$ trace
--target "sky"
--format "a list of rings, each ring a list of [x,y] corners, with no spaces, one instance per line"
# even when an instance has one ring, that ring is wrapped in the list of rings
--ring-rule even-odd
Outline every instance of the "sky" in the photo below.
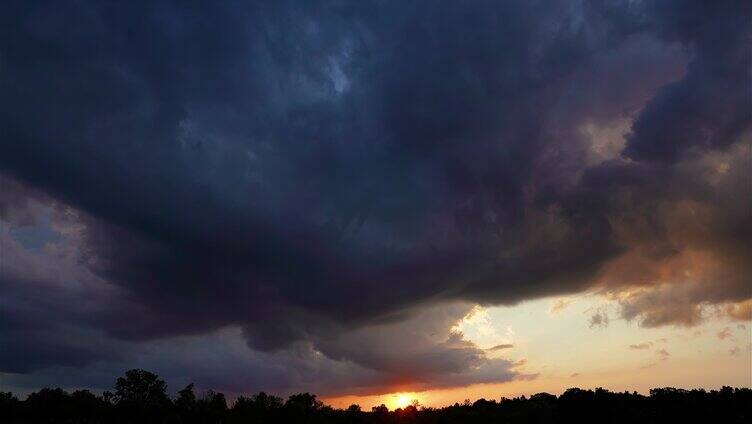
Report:
[[[740,1],[365,1],[172,2],[4,1],[0,7],[0,389],[24,394],[45,386],[108,390],[127,368],[145,368],[163,377],[173,392],[190,383],[234,396],[262,391],[284,395],[309,391],[335,406],[387,404],[392,409],[413,401],[434,405],[579,387],[647,392],[651,387],[752,387],[752,3]]]

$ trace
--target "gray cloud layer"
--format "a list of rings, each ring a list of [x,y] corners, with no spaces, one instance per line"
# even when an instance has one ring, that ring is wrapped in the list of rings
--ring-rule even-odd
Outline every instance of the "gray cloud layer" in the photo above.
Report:
[[[495,359],[448,329],[467,312],[468,302],[511,304],[525,299],[597,288],[620,301],[622,316],[648,326],[698,323],[707,304],[736,319],[750,319],[752,248],[749,79],[750,6],[744,2],[477,2],[469,6],[451,2],[281,2],[244,4],[5,2],[0,8],[0,144],[2,243],[0,334],[2,371],[29,375],[60,367],[88,367],[91,376],[100,362],[161,364],[175,376],[190,364],[214,360],[223,364],[196,374],[225,390],[308,387],[331,392],[373,392],[396,386],[418,388],[508,380],[522,376],[507,360]],[[246,342],[236,369],[224,368],[238,338]],[[178,351],[160,342],[207,337]],[[227,350],[213,354],[211,337],[219,337]]]

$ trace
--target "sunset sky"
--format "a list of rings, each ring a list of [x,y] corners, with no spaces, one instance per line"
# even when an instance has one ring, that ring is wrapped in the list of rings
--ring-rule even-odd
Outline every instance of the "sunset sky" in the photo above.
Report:
[[[24,394],[46,386],[110,391],[116,378],[129,368],[145,368],[167,380],[171,394],[190,383],[234,397],[262,391],[282,396],[309,391],[335,407],[386,405],[392,409],[417,401],[427,406],[592,387],[645,392],[654,387],[752,387],[752,1],[368,1],[219,2],[2,1],[0,5],[0,390]]]

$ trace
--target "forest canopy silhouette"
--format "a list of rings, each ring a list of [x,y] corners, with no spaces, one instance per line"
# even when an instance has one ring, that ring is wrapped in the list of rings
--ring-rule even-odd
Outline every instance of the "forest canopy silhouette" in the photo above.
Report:
[[[718,390],[707,391],[703,389],[687,390],[669,387],[652,389],[648,396],[632,392],[617,393],[601,388],[590,390],[570,388],[558,396],[547,393],[495,400],[478,399],[439,408],[421,406],[417,403],[391,411],[383,404],[367,411],[354,404],[345,409],[336,409],[326,405],[311,393],[292,394],[286,399],[262,392],[249,396],[240,396],[230,404],[224,394],[209,390],[197,396],[193,383],[178,391],[174,399],[168,395],[166,382],[152,372],[133,368],[117,379],[113,392],[107,391],[98,396],[87,390],[77,390],[71,393],[59,388],[45,388],[30,394],[22,401],[9,392],[0,392],[0,421],[7,423],[305,423],[397,423],[548,422],[614,422],[619,423],[696,422],[714,420],[726,423],[743,423],[752,418],[752,390],[747,388],[733,388],[725,386]]]

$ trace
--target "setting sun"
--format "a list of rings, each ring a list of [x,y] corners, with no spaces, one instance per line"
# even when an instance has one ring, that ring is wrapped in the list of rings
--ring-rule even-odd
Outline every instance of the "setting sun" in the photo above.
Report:
[[[398,393],[390,396],[388,402],[388,406],[391,411],[398,408],[404,408],[410,405],[415,401],[417,401],[417,396],[413,393]]]

